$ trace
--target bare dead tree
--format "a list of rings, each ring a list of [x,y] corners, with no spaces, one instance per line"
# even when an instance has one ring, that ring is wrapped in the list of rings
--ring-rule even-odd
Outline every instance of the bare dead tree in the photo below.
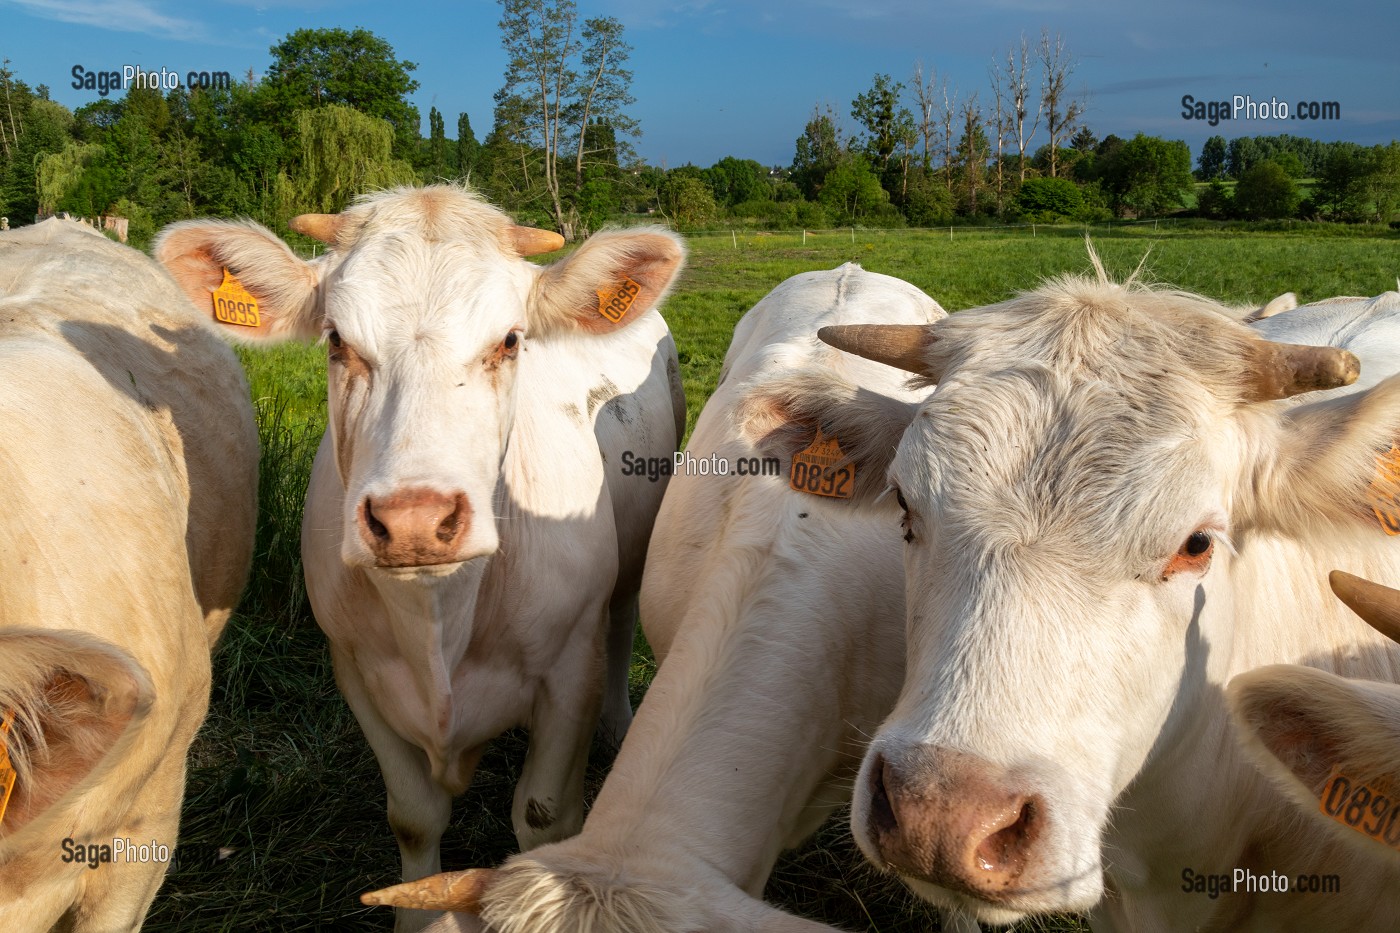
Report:
[[[994,178],[997,212],[1001,213],[1004,207],[1004,150],[1007,137],[1013,127],[1011,102],[1008,98],[1009,74],[1003,71],[1001,64],[994,58],[989,69],[990,82],[994,100],[993,110],[988,123],[993,135],[991,142],[995,152],[995,171]]]
[[[1052,37],[1048,29],[1043,29],[1037,52],[1041,73],[1041,104],[1045,114],[1050,148],[1050,175],[1055,178],[1058,168],[1058,150],[1061,141],[1070,137],[1084,111],[1084,102],[1069,93],[1068,83],[1077,63],[1065,45],[1062,34],[1057,33]]]
[[[915,117],[917,128],[923,143],[923,167],[926,172],[931,168],[931,154],[932,142],[936,138],[937,128],[935,116],[938,108],[937,97],[937,79],[936,70],[930,68],[925,79],[923,61],[916,61],[911,84],[915,100]]]
[[[1039,102],[1028,131],[1027,120],[1030,115],[1029,76],[1030,52],[1027,40],[1023,33],[1018,46],[1014,45],[1008,50],[1006,62],[1007,96],[1010,105],[1011,133],[1017,144],[1019,180],[1023,182],[1026,174],[1027,152],[1038,128],[1043,107]]]
[[[943,155],[943,169],[946,187],[950,195],[953,190],[953,170],[956,146],[954,127],[958,111],[958,95],[955,87],[950,91],[946,77],[941,86],[941,103],[939,114]]]

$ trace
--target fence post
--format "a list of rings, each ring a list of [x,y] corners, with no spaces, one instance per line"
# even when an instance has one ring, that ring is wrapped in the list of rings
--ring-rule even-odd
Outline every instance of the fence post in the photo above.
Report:
[[[953,238],[953,228],[951,225],[949,228],[949,236],[950,242]]]
[[[737,238],[734,230],[731,229],[732,248],[737,249]]]
[[[1035,238],[1036,234],[1035,225],[1033,222],[1031,225],[1033,238]]]
[[[851,233],[851,241],[853,245],[855,242],[855,231],[853,225],[850,229]]]

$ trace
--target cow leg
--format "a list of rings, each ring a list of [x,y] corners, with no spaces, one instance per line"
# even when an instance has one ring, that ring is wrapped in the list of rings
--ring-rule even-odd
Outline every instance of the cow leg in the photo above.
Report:
[[[562,664],[564,670],[543,684],[534,704],[527,755],[514,794],[512,822],[521,851],[577,834],[583,823],[583,782],[591,737],[598,719],[600,696],[592,666],[586,663]],[[575,655],[577,663],[585,660]]]
[[[637,622],[638,595],[635,591],[626,595],[616,595],[610,606],[606,648],[606,667],[600,737],[614,749],[619,748],[630,726],[633,715],[629,694],[629,684],[634,636]]]
[[[352,662],[333,653],[334,666],[340,688],[378,762],[386,786],[388,821],[399,845],[403,881],[411,881],[441,872],[440,839],[450,819],[452,795],[432,779],[426,755],[415,745],[402,739],[380,716]],[[441,916],[438,912],[395,908],[395,933],[416,933]]]

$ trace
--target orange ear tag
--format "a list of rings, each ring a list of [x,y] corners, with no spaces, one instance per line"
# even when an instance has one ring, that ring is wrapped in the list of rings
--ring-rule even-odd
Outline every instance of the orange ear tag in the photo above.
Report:
[[[9,733],[14,717],[14,712],[7,712],[0,723],[0,822],[3,821],[17,776],[10,759],[6,739]]]
[[[1382,530],[1389,536],[1400,535],[1400,449],[1392,445],[1388,451],[1378,454],[1376,473],[1368,488],[1367,501]]]
[[[640,293],[640,285],[629,278],[624,277],[621,283],[612,291],[598,290],[597,294],[599,299],[599,313],[606,319],[615,324],[620,322],[626,314]]]
[[[1334,768],[1320,794],[1319,805],[1320,811],[1340,823],[1376,841],[1400,851],[1400,799],[1383,786],[1374,786],[1350,779],[1343,775],[1339,768]]]
[[[224,277],[221,285],[212,293],[213,313],[216,320],[229,324],[252,327],[260,326],[259,310],[257,301],[228,270],[224,268]]]
[[[845,499],[851,498],[854,492],[855,470],[854,464],[849,462],[841,463],[845,458],[836,438],[825,438],[819,429],[815,438],[809,446],[793,456],[790,478],[790,488],[796,491],[822,496]]]

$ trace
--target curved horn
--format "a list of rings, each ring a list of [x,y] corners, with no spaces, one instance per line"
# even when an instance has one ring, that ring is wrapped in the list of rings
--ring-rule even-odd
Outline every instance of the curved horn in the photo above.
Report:
[[[1334,593],[1354,612],[1374,628],[1393,640],[1400,642],[1400,591],[1390,588],[1342,571],[1334,570],[1329,574],[1329,582]]]
[[[817,335],[820,340],[838,349],[887,365],[938,380],[939,374],[931,372],[924,359],[925,350],[936,338],[930,325],[885,324],[881,325],[831,325],[820,328]]]
[[[557,233],[541,229],[516,225],[511,225],[510,234],[516,251],[523,257],[556,251],[564,246],[565,239]]]
[[[1359,377],[1360,363],[1355,355],[1339,348],[1298,345],[1260,340],[1245,377],[1245,394],[1248,401],[1276,400],[1307,392],[1330,389],[1351,384]]]
[[[454,911],[470,913],[479,913],[483,896],[499,875],[499,870],[482,868],[439,874],[363,894],[360,899],[363,904],[373,906],[393,906],[417,909]]]
[[[344,219],[342,215],[336,214],[302,214],[292,218],[289,223],[289,227],[294,231],[315,239],[331,246],[335,246]]]

